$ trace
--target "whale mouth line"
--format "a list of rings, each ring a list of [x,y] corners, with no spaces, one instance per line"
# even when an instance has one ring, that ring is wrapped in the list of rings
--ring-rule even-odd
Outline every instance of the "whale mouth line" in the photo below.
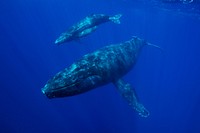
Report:
[[[68,86],[61,86],[63,87],[58,87],[51,90],[55,91],[58,91],[66,89]]]
[[[78,78],[80,79],[76,82],[72,83],[71,84],[58,87],[51,89],[54,91],[58,91],[62,90],[76,86],[77,84],[81,84],[81,82],[82,82],[89,79],[95,75],[91,75],[93,76],[89,76],[84,78]]]
[[[75,82],[77,83],[73,83],[69,85],[58,87],[51,89],[54,91],[59,91],[64,90],[68,88],[72,87],[81,82]]]
[[[51,90],[58,91],[63,90],[68,88],[76,86],[76,85],[81,83],[83,81],[89,78],[90,76],[85,78],[79,79],[80,80],[74,83],[68,84],[70,85],[66,85],[59,87],[54,88]]]

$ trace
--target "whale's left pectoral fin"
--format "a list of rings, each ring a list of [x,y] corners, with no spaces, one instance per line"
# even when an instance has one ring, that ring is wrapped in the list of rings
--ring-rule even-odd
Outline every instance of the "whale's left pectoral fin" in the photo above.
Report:
[[[136,93],[133,87],[131,87],[131,85],[125,82],[121,79],[118,79],[118,80],[114,82],[114,84],[122,96],[134,110],[138,112],[138,114],[142,117],[147,117],[149,116],[149,112],[141,103],[140,104],[136,95]]]
[[[82,37],[87,35],[91,33],[92,32],[94,32],[97,28],[97,26],[94,26],[94,27],[86,29],[79,33],[78,34],[79,37]]]

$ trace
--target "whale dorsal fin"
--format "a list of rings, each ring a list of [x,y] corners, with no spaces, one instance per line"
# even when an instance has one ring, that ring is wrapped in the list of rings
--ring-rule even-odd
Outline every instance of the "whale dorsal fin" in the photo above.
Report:
[[[131,87],[131,85],[125,82],[121,79],[116,80],[118,81],[113,82],[117,89],[121,95],[128,103],[141,117],[147,117],[149,116],[149,112],[141,103],[140,104],[136,95],[136,93],[133,87]]]

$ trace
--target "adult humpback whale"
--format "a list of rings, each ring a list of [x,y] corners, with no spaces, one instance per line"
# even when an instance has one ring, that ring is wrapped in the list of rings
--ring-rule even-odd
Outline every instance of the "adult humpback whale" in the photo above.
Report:
[[[78,39],[87,35],[96,30],[98,25],[99,25],[103,23],[111,21],[115,23],[120,24],[120,20],[119,20],[122,15],[120,14],[113,16],[109,16],[102,14],[93,14],[86,17],[82,20],[68,29],[67,31],[63,33],[56,39],[55,44],[61,44],[65,42],[67,42]]]
[[[149,113],[141,103],[139,102],[134,89],[132,88],[130,84],[126,83],[122,78],[127,72],[129,72],[134,65],[141,49],[145,45],[150,44],[141,39],[134,36],[132,39],[123,43],[107,46],[96,51],[85,55],[79,60],[74,63],[70,66],[62,71],[58,73],[51,79],[47,83],[42,90],[43,94],[44,94],[49,98],[54,98],[71,96],[83,93],[95,88],[105,85],[112,82],[116,87],[119,92],[132,108],[136,110],[139,114],[139,115],[143,117],[148,117]]]

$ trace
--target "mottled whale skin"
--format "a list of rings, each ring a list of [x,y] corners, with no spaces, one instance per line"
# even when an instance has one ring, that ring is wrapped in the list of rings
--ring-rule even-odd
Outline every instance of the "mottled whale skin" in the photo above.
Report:
[[[49,98],[55,98],[71,96],[83,93],[101,86],[105,85],[109,83],[113,83],[116,87],[119,92],[122,96],[128,103],[128,104],[138,112],[141,117],[148,117],[149,113],[142,104],[140,104],[136,95],[134,88],[123,80],[122,77],[126,74],[131,70],[135,63],[139,53],[142,47],[148,43],[143,40],[134,36],[131,40],[121,43],[113,45],[107,46],[96,51],[85,55],[79,60],[75,62],[70,66],[62,71],[58,73],[51,79],[47,83],[42,90],[43,94],[44,94]]]
[[[115,23],[120,24],[120,20],[119,20],[122,15],[120,14],[118,14],[114,16],[110,16],[102,14],[93,14],[86,17],[82,20],[80,21],[76,24],[71,27],[65,32],[61,34],[58,38],[57,40],[56,38],[55,44],[61,44],[65,42],[69,42],[73,40],[76,40],[89,34],[96,30],[98,25],[102,24],[103,23],[111,21]]]

